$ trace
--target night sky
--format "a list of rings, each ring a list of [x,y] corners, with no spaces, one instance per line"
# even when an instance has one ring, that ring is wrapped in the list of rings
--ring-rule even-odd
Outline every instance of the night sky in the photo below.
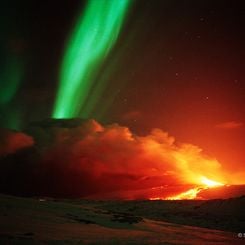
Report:
[[[245,9],[243,1],[193,0],[182,1],[172,0],[135,0],[132,4],[117,42],[103,64],[97,76],[99,84],[100,79],[107,79],[106,86],[90,116],[102,123],[118,123],[128,127],[134,132],[143,135],[153,128],[159,128],[168,132],[181,142],[188,142],[201,147],[207,153],[216,158],[228,169],[244,171],[244,141],[245,137],[244,122],[245,85],[244,80],[244,37]],[[16,76],[19,80],[17,88],[10,98],[0,101],[0,122],[2,127],[23,129],[32,121],[42,120],[51,116],[59,81],[58,75],[65,45],[76,19],[83,11],[86,2],[77,0],[69,1],[16,1],[1,2],[0,15],[1,22],[0,55],[0,69],[1,97],[4,98],[12,81],[9,77]]]

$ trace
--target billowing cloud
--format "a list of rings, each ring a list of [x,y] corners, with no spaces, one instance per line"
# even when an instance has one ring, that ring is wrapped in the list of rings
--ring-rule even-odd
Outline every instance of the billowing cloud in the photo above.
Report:
[[[109,193],[117,192],[117,197],[126,192],[131,193],[129,198],[134,198],[132,192],[136,193],[140,191],[140,197],[149,197],[149,190],[159,189],[163,195],[167,196],[191,186],[200,184],[203,176],[220,181],[224,181],[220,163],[216,160],[205,155],[199,147],[189,144],[176,143],[175,138],[160,129],[153,129],[147,136],[138,136],[132,133],[128,128],[115,124],[104,126],[93,120],[84,121],[64,120],[51,120],[31,126],[27,131],[35,138],[35,145],[31,148],[2,157],[0,163],[2,179],[0,186],[2,191],[16,194],[35,195],[44,195],[68,197],[104,196],[111,197]],[[31,137],[23,135],[24,139],[31,139]],[[147,190],[144,195],[142,190]]]
[[[221,129],[235,129],[243,127],[245,125],[241,122],[231,121],[226,121],[228,122],[224,122],[216,125],[215,127]]]
[[[5,155],[16,152],[18,150],[28,147],[32,146],[34,142],[33,143],[33,138],[21,132],[14,131],[6,129],[0,129],[0,156],[3,155]]]

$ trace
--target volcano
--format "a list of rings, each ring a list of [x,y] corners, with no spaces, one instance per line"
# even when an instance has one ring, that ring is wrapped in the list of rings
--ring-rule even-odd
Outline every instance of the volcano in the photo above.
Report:
[[[22,132],[7,130],[2,135],[1,143],[6,147],[1,156],[1,178],[0,189],[3,193],[28,196],[39,195],[39,196],[83,198],[96,199],[113,199],[130,200],[139,199],[162,200],[195,199],[227,198],[245,195],[244,185],[230,185],[220,163],[216,160],[206,155],[197,146],[175,142],[174,138],[167,133],[159,129],[154,129],[147,135],[139,136],[131,132],[129,128],[121,126],[117,124],[103,125],[92,119],[88,120],[76,118],[74,119],[49,119],[32,123]]]

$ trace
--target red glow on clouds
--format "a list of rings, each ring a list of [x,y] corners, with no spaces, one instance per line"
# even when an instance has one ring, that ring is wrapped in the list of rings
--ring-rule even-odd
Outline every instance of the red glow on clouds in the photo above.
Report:
[[[229,184],[232,176],[223,169],[220,162],[204,154],[200,148],[191,144],[177,143],[174,138],[160,129],[153,129],[147,136],[138,136],[132,133],[128,128],[115,124],[103,126],[93,120],[85,121],[81,126],[71,128],[57,127],[37,128],[33,130],[33,136],[35,140],[35,149],[38,149],[38,153],[27,153],[32,155],[24,156],[20,161],[26,175],[31,176],[31,183],[29,183],[33,188],[37,187],[40,195],[71,197],[83,197],[103,199],[186,199],[199,198],[199,194],[204,190]],[[13,141],[14,149],[32,145],[32,137],[19,133],[14,133]],[[18,176],[18,172],[10,169],[2,175],[11,177],[11,171]],[[15,144],[19,138],[23,140],[22,145]],[[240,179],[236,180],[241,182],[243,178],[243,173]],[[19,178],[24,182],[28,180]],[[12,149],[7,152],[12,154]],[[28,187],[28,182],[23,185]]]
[[[32,137],[20,132],[16,132],[9,130],[5,129],[1,129],[0,132],[0,156],[16,152],[17,150],[32,146],[34,142]]]

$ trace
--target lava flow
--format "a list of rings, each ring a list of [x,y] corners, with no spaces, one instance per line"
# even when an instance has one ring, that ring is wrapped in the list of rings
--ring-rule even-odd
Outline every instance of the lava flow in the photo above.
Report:
[[[170,196],[164,198],[160,197],[153,197],[149,199],[152,200],[183,200],[198,199],[202,199],[198,197],[198,192],[199,194],[202,190],[206,190],[208,189],[218,187],[226,185],[225,184],[212,180],[208,179],[208,178],[203,176],[203,177],[200,178],[200,185],[196,187],[190,189],[184,192],[182,192],[176,195]]]

